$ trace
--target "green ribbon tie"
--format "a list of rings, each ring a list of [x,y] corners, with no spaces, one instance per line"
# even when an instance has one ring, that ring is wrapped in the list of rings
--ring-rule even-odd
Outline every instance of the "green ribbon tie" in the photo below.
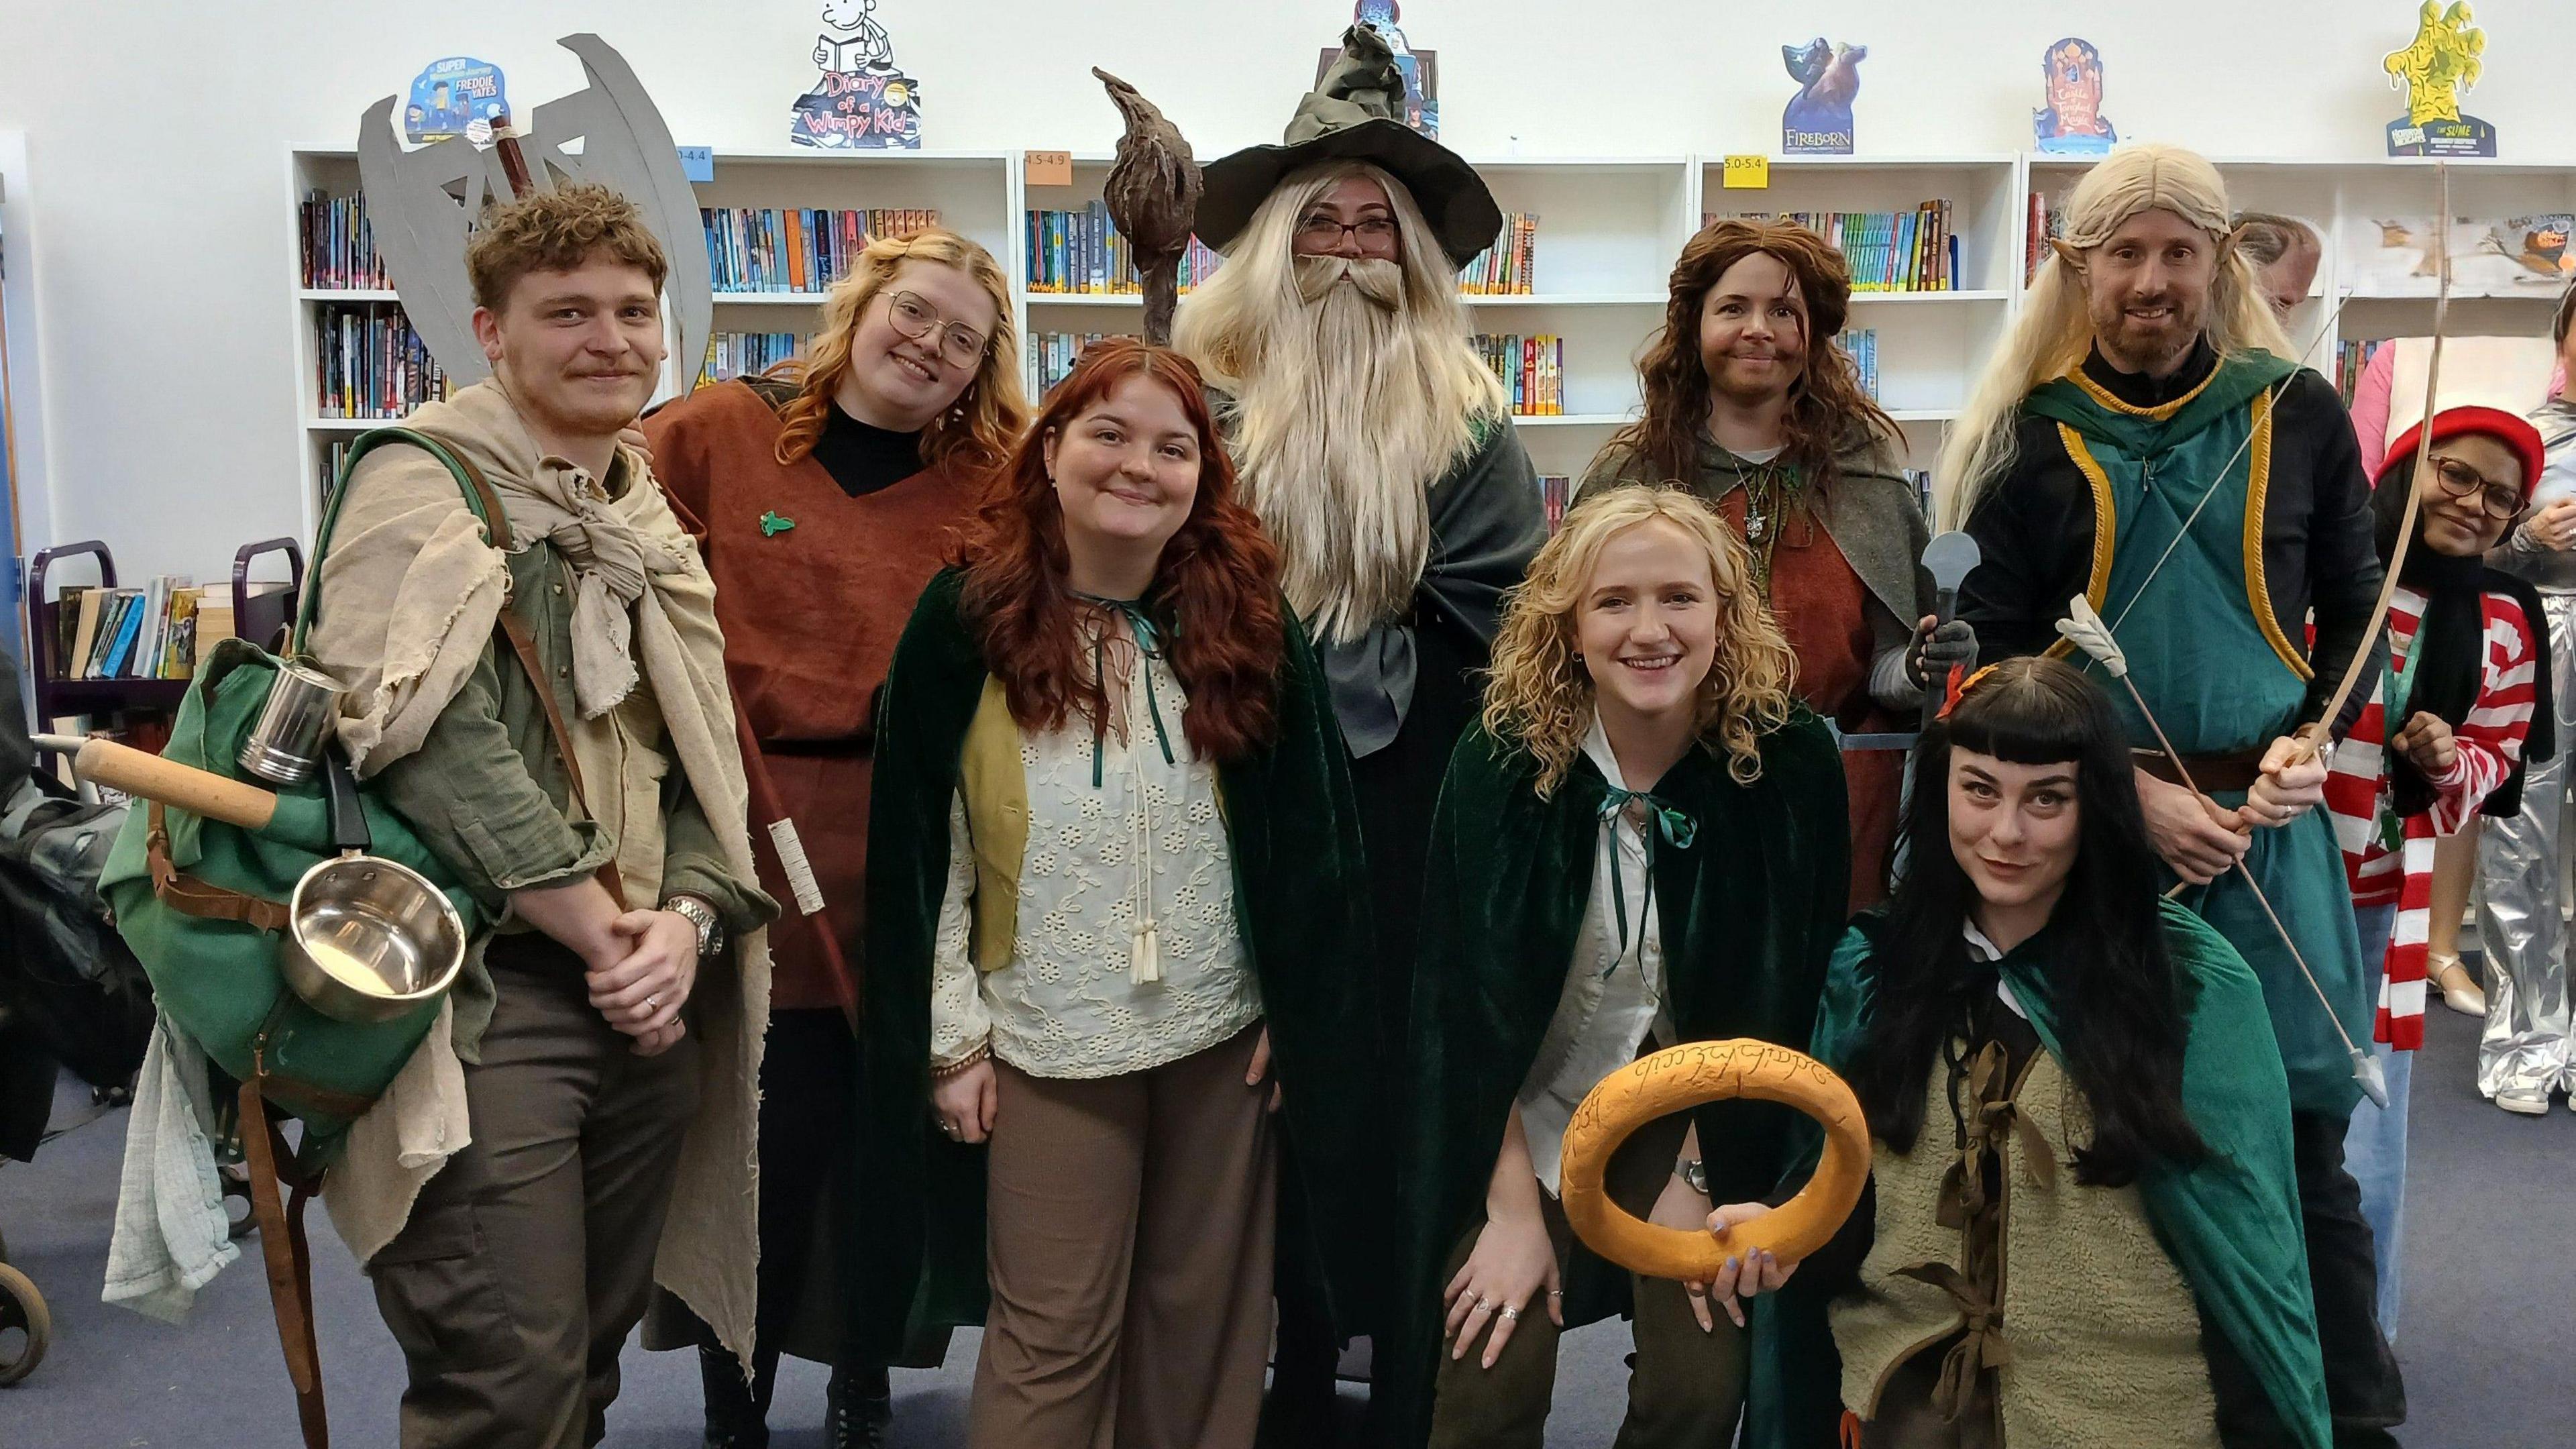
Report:
[[[1165,657],[1162,635],[1139,600],[1118,600],[1074,592],[1075,597],[1125,618],[1144,662],[1149,666],[1139,670],[1139,682],[1147,696],[1150,716],[1165,763],[1177,764],[1161,715],[1151,676],[1150,662]],[[1092,783],[1095,789],[1102,787],[1106,719],[1095,722],[1094,754]],[[1095,637],[1095,677],[1106,687],[1105,659],[1107,636],[1105,632]]]
[[[1642,940],[1645,922],[1653,907],[1653,870],[1658,838],[1676,849],[1690,849],[1695,843],[1699,823],[1685,811],[1650,793],[1608,786],[1597,815],[1613,828],[1610,855],[1614,906],[1619,934],[1619,955],[1600,974],[1605,980],[1627,956],[1631,942],[1615,824],[1617,818],[1632,802],[1645,807],[1651,827],[1644,832],[1647,878],[1647,898],[1640,919],[1637,938],[1642,960]]]

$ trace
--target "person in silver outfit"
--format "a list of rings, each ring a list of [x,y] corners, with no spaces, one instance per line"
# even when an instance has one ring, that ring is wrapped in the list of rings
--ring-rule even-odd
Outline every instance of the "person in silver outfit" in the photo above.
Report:
[[[2480,938],[2485,947],[2487,1010],[2477,1060],[2477,1089],[2507,1111],[2535,1116],[2547,1113],[2553,1091],[2576,1091],[2576,1022],[2571,1022],[2567,931],[2561,911],[2562,888],[2569,868],[2570,749],[2562,748],[2548,761],[2531,766],[2519,814],[2487,821],[2480,849]],[[2576,378],[2562,378],[2557,394],[2531,414],[2546,447],[2546,466],[2525,515],[2489,557],[2490,564],[2531,581],[2541,593],[2553,645],[2549,662],[2559,740],[2576,740]],[[2570,312],[2576,312],[2576,286],[2558,304],[2553,327],[2562,373],[2570,372]]]

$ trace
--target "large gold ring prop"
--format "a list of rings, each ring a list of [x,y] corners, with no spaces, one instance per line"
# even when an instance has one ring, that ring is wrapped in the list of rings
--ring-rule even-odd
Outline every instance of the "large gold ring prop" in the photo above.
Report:
[[[1579,1106],[1565,1131],[1561,1171],[1562,1201],[1570,1226],[1599,1255],[1634,1272],[1665,1279],[1702,1282],[1714,1276],[1727,1259],[1761,1249],[1792,1265],[1824,1246],[1854,1209],[1870,1169],[1871,1151],[1864,1115],[1852,1091],[1836,1073],[1806,1054],[1760,1040],[1732,1039],[1684,1044],[1652,1054],[1602,1079]],[[1650,1225],[1619,1208],[1604,1190],[1604,1173],[1614,1152],[1632,1133],[1658,1118],[1712,1101],[1740,1098],[1781,1102],[1816,1118],[1826,1132],[1821,1162],[1807,1186],[1781,1208],[1720,1234]]]

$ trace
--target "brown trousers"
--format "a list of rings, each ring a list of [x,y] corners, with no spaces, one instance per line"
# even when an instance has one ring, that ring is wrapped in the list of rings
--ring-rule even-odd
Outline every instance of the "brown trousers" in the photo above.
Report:
[[[1719,1306],[1712,1304],[1713,1332],[1701,1330],[1681,1283],[1631,1274],[1634,1343],[1628,1409],[1613,1449],[1719,1449],[1734,1442],[1748,1372],[1747,1341]],[[1458,1358],[1444,1342],[1437,1371],[1431,1449],[1543,1449],[1555,1382],[1560,1336],[1541,1295],[1526,1307],[1491,1370],[1482,1367],[1483,1337]],[[1677,1115],[1643,1127],[1615,1152],[1604,1177],[1611,1200],[1639,1218],[1650,1212],[1673,1167],[1687,1122]],[[1557,1252],[1561,1280],[1572,1280],[1574,1239],[1558,1200],[1541,1193],[1542,1211]],[[1454,1249],[1440,1285],[1443,1291],[1467,1261],[1486,1223],[1480,1217]]]
[[[1250,1449],[1258,1420],[1270,1334],[1277,1170],[1267,1088],[1243,1083],[1260,1027],[1256,1025],[1225,1043],[1155,1069],[1097,1080],[1043,1079],[997,1062],[998,1100],[987,1165],[989,1307],[969,1412],[968,1443],[975,1449]]]
[[[698,1042],[694,1031],[658,1057],[642,1059],[588,1002],[580,960],[570,950],[534,933],[494,938],[487,955],[497,999],[478,1062],[463,1070],[474,1140],[423,1187],[403,1231],[367,1264],[382,1315],[405,1354],[410,1375],[400,1414],[402,1449],[580,1449],[605,1438],[605,1412],[618,1391],[618,1352],[647,1306],[654,1259],[684,1132],[698,1100]]]

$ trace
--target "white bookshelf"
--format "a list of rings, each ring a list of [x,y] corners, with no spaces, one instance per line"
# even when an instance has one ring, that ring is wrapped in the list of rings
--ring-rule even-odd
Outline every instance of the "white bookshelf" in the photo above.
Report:
[[[1961,248],[1957,291],[1855,293],[1848,324],[1878,332],[1880,401],[1902,428],[1913,466],[1930,467],[1971,383],[2023,299],[2028,194],[2062,196],[2089,163],[2086,159],[1996,153],[1959,156],[1771,157],[1766,188],[1725,189],[1720,155],[1471,158],[1505,211],[1539,216],[1532,294],[1463,296],[1476,331],[1563,337],[1564,414],[1514,419],[1541,473],[1577,474],[1639,404],[1633,360],[1663,318],[1669,269],[1704,214],[1843,211],[1894,212],[1946,198]],[[1018,151],[845,153],[787,149],[717,154],[713,179],[695,187],[706,207],[927,208],[995,253],[1009,277],[1018,334],[1134,332],[1142,321],[1140,296],[1030,292],[1024,227],[1029,210],[1079,210],[1099,197],[1112,158],[1077,154],[1069,187],[1027,187]],[[2318,284],[2289,326],[2308,363],[2330,372],[2338,341],[2424,333],[2431,327],[2432,281],[2364,277],[2381,218],[2428,217],[2437,209],[2431,162],[2256,158],[2220,158],[2236,206],[2299,216],[2327,239]],[[2452,162],[2452,213],[2481,220],[2576,209],[2576,163]],[[325,304],[396,301],[393,292],[307,289],[292,270],[296,425],[305,441],[302,492],[308,533],[318,511],[318,473],[329,447],[373,422],[315,416],[313,316]],[[2460,334],[2546,335],[2556,286],[2454,287],[2450,327]],[[717,332],[810,332],[823,293],[718,293],[713,326]],[[352,151],[313,146],[289,151],[286,226],[307,190],[352,195],[359,185]]]

